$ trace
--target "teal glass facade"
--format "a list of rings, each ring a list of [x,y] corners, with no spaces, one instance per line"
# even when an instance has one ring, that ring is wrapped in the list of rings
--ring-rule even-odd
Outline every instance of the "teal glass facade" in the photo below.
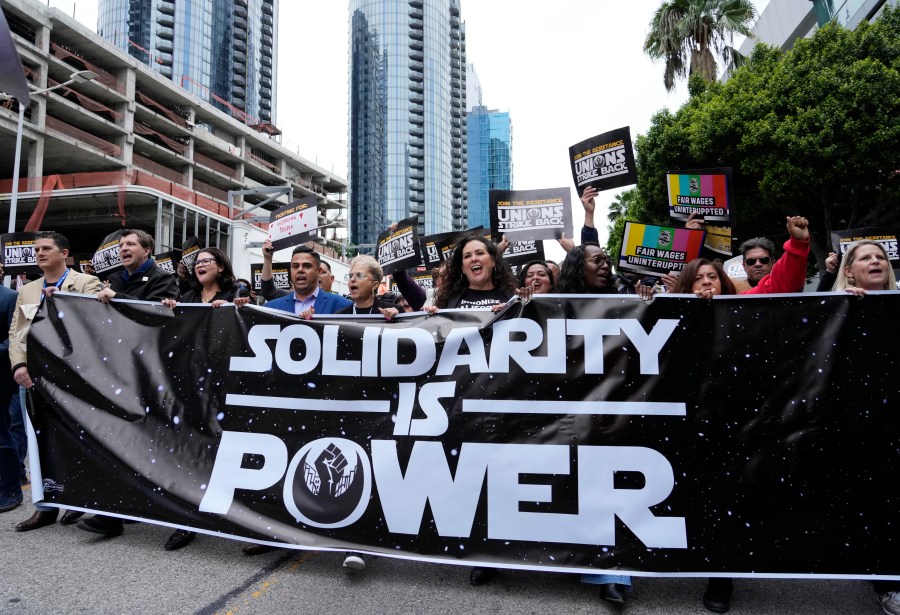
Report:
[[[350,186],[350,239],[365,253],[390,222],[416,215],[419,219],[419,232],[425,234],[465,229],[468,225],[466,178],[465,29],[461,21],[459,0],[350,0],[350,41],[348,178]]]
[[[490,110],[483,106],[475,106],[468,114],[467,124],[468,130],[468,198],[469,225],[490,227],[489,202],[489,190],[511,190],[513,185],[512,144],[512,128],[509,113]]]
[[[227,112],[237,111],[246,114],[246,123],[275,123],[277,23],[278,0],[193,0],[186,2],[171,0],[99,0],[98,33],[131,55],[205,100]]]

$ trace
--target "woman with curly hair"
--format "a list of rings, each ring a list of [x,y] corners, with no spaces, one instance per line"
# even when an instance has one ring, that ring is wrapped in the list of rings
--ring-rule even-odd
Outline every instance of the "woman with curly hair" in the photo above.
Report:
[[[502,259],[496,246],[484,237],[472,234],[464,237],[459,241],[450,258],[445,279],[437,291],[434,303],[435,308],[453,308],[468,309],[499,306],[505,303],[515,294],[516,281],[509,267]]]

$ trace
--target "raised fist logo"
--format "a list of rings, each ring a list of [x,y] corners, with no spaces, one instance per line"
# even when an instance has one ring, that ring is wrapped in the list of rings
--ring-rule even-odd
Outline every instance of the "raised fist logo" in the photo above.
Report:
[[[356,520],[364,511],[371,493],[371,472],[365,452],[359,445],[349,440],[334,438],[327,438],[310,442],[301,449],[288,471],[294,507],[287,506],[299,521],[318,527],[340,527]]]
[[[334,497],[338,495],[337,490],[342,478],[342,474],[348,463],[342,451],[333,444],[329,444],[327,448],[322,451],[315,463],[315,467],[320,479],[327,477],[326,482],[328,495]]]

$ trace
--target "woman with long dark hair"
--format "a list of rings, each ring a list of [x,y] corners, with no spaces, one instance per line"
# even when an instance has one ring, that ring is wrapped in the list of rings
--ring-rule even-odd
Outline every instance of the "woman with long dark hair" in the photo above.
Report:
[[[215,308],[225,303],[233,303],[240,306],[249,302],[249,293],[238,285],[229,259],[222,250],[214,247],[207,247],[199,252],[193,266],[190,277],[192,288],[182,296],[180,303],[211,303]],[[175,307],[175,300],[165,300],[162,302],[170,307]]]
[[[527,263],[519,269],[518,284],[519,288],[528,287],[533,288],[533,294],[544,294],[556,292],[556,280],[552,270],[544,260],[534,260]]]
[[[464,237],[459,241],[450,258],[445,279],[436,293],[434,303],[435,308],[455,308],[467,309],[488,307],[495,308],[505,303],[516,294],[516,281],[508,265],[503,260],[495,244],[480,235],[471,234]],[[428,309],[432,314],[436,309]]]

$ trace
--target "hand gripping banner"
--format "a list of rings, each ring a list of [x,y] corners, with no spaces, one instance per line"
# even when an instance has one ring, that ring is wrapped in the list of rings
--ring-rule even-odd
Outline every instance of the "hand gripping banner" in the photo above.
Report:
[[[645,303],[634,297],[544,296],[496,315],[488,311],[447,311],[432,317],[409,315],[392,324],[378,318],[332,317],[305,321],[264,308],[180,306],[174,310],[139,302],[99,303],[91,298],[55,294],[36,317],[29,340],[29,369],[37,378],[31,418],[39,447],[34,494],[48,504],[105,513],[241,539],[298,548],[348,550],[428,561],[564,571],[608,570],[639,575],[817,576],[855,578],[900,578],[897,472],[900,467],[900,391],[895,367],[900,335],[893,323],[900,306],[900,293],[875,293],[861,299],[835,294],[700,299],[665,295]]]

